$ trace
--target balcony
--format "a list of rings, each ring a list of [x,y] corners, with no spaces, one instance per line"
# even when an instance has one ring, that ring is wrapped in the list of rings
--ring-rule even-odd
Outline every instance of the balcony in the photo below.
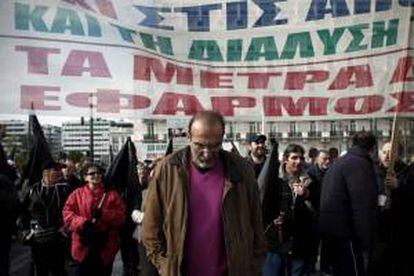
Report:
[[[225,135],[225,139],[228,140],[240,140],[241,138],[241,137],[240,133],[236,133],[232,132],[233,133],[226,133]]]
[[[268,134],[268,138],[271,139],[271,138],[278,139],[282,138],[282,133],[280,132],[271,132],[269,133]]]
[[[312,131],[308,132],[308,137],[311,138],[317,138],[321,137],[321,132],[319,131]]]
[[[302,133],[300,132],[289,132],[288,135],[289,138],[300,138],[302,137]]]
[[[158,135],[156,134],[144,134],[143,137],[143,141],[146,142],[154,142],[158,141]]]

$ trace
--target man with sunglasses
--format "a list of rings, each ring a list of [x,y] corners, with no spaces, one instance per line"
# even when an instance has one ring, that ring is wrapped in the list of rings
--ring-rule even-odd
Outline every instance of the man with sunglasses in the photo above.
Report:
[[[189,146],[168,156],[157,164],[154,174],[150,181],[146,200],[144,204],[144,213],[142,238],[148,254],[161,275],[191,275],[210,276],[235,275],[246,276],[259,275],[264,255],[266,250],[264,241],[258,190],[253,169],[240,156],[221,150],[224,131],[224,121],[221,115],[212,111],[198,112],[190,121],[188,133],[190,141]]]

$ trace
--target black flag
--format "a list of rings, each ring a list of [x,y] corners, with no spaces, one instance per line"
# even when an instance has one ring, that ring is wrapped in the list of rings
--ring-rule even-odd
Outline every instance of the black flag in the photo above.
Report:
[[[29,157],[23,172],[22,180],[28,179],[27,185],[30,187],[33,184],[41,180],[42,176],[42,172],[41,167],[45,162],[54,161],[50,151],[49,146],[45,138],[43,131],[39,122],[35,114],[31,114],[33,115],[29,115],[29,128],[31,132],[32,141],[31,146]]]
[[[270,155],[268,156],[258,177],[258,183],[261,201],[263,201],[264,195],[266,191],[266,189],[269,185],[276,184],[278,176],[279,166],[280,166],[278,148],[278,144],[276,141],[271,148],[270,153]]]
[[[5,152],[4,151],[2,144],[0,142],[0,174],[1,174],[7,177],[13,182],[17,179],[17,175],[15,169],[13,169],[13,167],[8,164]]]
[[[169,140],[169,142],[167,146],[166,153],[165,151],[165,156],[169,155],[169,154],[173,153],[173,138],[172,136]]]
[[[234,140],[230,141],[232,148],[231,147],[231,152],[236,154],[240,156],[241,156],[240,152],[239,151],[233,141]]]
[[[125,143],[120,151],[115,157],[113,161],[108,168],[105,174],[104,179],[104,185],[106,190],[114,189],[119,192],[126,201],[127,205],[127,210],[131,210],[134,205],[140,189],[139,180],[137,173],[137,167],[138,161],[136,155],[136,149],[134,144],[129,137]]]
[[[109,145],[109,164],[111,164],[114,160],[113,150],[112,145]]]

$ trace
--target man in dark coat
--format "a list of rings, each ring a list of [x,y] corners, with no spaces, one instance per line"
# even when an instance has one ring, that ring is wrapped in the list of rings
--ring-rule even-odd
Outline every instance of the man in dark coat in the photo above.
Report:
[[[290,275],[309,275],[311,269],[310,265],[316,236],[316,230],[314,218],[313,195],[314,188],[311,180],[304,170],[303,166],[304,162],[304,150],[300,145],[292,144],[285,149],[283,156],[283,161],[280,171],[280,178],[266,187],[263,202],[263,218],[269,250],[263,269],[263,276],[285,275],[281,273],[287,273]]]
[[[375,228],[375,223],[377,196],[377,184],[375,171],[373,162],[371,158],[375,151],[376,145],[376,138],[372,133],[362,132],[356,134],[353,138],[353,146],[346,155],[336,161],[325,175],[322,187],[320,206],[319,226],[321,234],[329,249],[332,260],[333,274],[350,276],[357,275],[365,275],[367,266],[367,257],[372,247],[373,235]]]
[[[62,179],[62,174],[61,170],[64,165],[51,161],[46,161],[42,166],[42,180],[32,186],[24,197],[23,202],[23,215],[22,219],[23,227],[27,234],[24,239],[31,246],[35,275],[49,275],[50,272],[53,275],[67,275],[64,269],[65,251],[66,247],[62,236],[63,226],[62,210],[66,200],[71,190],[69,186],[65,183],[59,183]]]
[[[330,163],[330,159],[329,152],[325,150],[319,150],[317,154],[316,160],[314,165],[313,165],[306,171],[309,176],[312,180],[313,185],[314,183],[314,188],[316,189],[314,194],[315,198],[314,203],[316,204],[315,208],[319,209],[319,200],[323,179],[329,167]]]
[[[63,177],[66,183],[68,184],[72,191],[82,186],[83,184],[76,172],[76,169],[74,161],[70,160],[67,160],[65,163],[66,167],[62,168]]]
[[[383,146],[379,153],[379,163],[377,167],[378,185],[378,230],[370,265],[369,275],[376,276],[389,276],[412,275],[411,259],[407,257],[407,252],[411,251],[414,246],[412,235],[414,229],[408,221],[407,218],[411,216],[410,210],[414,201],[414,176],[413,171],[414,167],[408,167],[400,158],[403,149],[401,145],[396,145],[396,149],[392,150],[390,142],[386,142]],[[390,163],[391,149],[396,158],[393,169],[388,175],[387,173]]]
[[[246,158],[247,162],[254,168],[256,179],[259,175],[265,163],[266,159],[266,146],[265,144],[266,140],[266,136],[261,134],[254,134],[249,137],[249,144],[248,148],[249,152]]]
[[[395,231],[396,265],[395,264],[396,271],[395,275],[402,276],[408,276],[413,274],[412,259],[412,254],[406,252],[412,252],[414,245],[414,228],[413,223],[409,220],[412,216],[412,210],[414,199],[414,162],[410,166],[408,166],[398,179],[398,189],[395,190],[392,206],[393,212],[393,223]]]
[[[319,210],[320,196],[323,179],[330,165],[330,156],[328,150],[320,149],[317,154],[315,163],[311,167],[307,169],[307,173],[312,180],[313,186],[313,191],[312,189],[314,207],[316,211],[316,215],[319,215]],[[320,271],[329,274],[330,270],[329,254],[326,249],[326,246],[323,244],[320,245],[320,239],[321,238],[317,237],[314,250],[313,263],[312,267],[314,268],[319,254],[319,246],[320,248]]]

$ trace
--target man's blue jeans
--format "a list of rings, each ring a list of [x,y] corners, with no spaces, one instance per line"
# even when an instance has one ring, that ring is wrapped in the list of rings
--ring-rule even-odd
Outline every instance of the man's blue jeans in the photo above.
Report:
[[[310,275],[308,270],[303,259],[293,259],[289,257],[274,253],[268,252],[264,265],[262,269],[262,276],[274,276],[285,275],[284,271],[286,270],[287,260],[288,260],[290,267],[291,273],[288,275],[297,276],[303,276]]]

